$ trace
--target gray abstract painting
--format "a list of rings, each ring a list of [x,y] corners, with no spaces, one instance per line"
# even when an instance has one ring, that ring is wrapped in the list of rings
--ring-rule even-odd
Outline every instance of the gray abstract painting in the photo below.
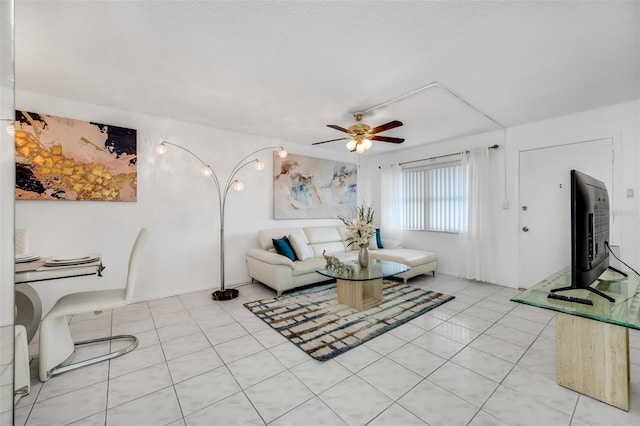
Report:
[[[284,160],[275,153],[274,158],[274,219],[299,219],[336,218],[340,216],[348,216],[355,210],[357,201],[357,168],[355,164],[345,163],[329,160],[290,154]]]

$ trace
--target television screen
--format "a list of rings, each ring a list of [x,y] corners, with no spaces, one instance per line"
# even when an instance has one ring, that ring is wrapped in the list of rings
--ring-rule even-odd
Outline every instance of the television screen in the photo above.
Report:
[[[608,192],[604,183],[590,176],[575,170],[571,170],[571,205],[572,287],[577,288],[586,288],[593,284],[609,265],[609,256],[607,246],[609,238],[609,201]]]
[[[600,276],[609,266],[608,242],[609,238],[609,201],[608,192],[604,183],[588,175],[576,170],[571,170],[571,286],[549,290],[553,293],[560,291],[575,289],[584,289],[603,297],[613,303],[614,299],[591,286],[597,281]],[[572,298],[575,302],[592,304],[588,299]],[[563,296],[551,295],[549,297],[559,298]]]

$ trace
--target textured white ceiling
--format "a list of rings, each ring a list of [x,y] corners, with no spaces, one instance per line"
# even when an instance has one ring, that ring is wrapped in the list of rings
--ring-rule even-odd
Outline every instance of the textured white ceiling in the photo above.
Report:
[[[343,136],[325,124],[352,125],[351,113],[371,107],[436,81],[444,85],[503,125],[512,126],[640,98],[640,1],[575,2],[546,2],[312,1],[299,2],[233,1],[39,1],[15,0],[16,88],[70,99],[305,144]],[[398,118],[405,126],[383,133],[408,139],[403,145],[378,143],[375,150],[398,149],[498,127],[439,88],[432,88],[380,108],[364,117],[373,126]],[[331,145],[344,150],[339,141]]]

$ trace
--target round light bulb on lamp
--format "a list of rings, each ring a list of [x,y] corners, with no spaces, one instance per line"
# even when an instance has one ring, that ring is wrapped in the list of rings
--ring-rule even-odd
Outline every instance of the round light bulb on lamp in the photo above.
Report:
[[[371,140],[367,138],[365,138],[362,143],[364,147],[365,150],[367,150],[371,148],[372,146],[373,145]]]
[[[358,153],[362,153],[366,150],[363,144],[364,143],[358,143],[356,147],[356,152]]]
[[[162,155],[163,155],[167,152],[167,148],[165,144],[164,143],[160,143],[155,146],[155,150],[157,154]]]
[[[243,191],[244,187],[244,183],[238,180],[235,180],[232,185],[234,190],[238,192],[239,192]]]
[[[264,170],[265,166],[265,163],[257,159],[254,166],[257,171],[261,171]]]
[[[278,152],[278,156],[282,159],[286,158],[288,156],[288,152],[283,148]]]
[[[201,167],[200,172],[201,176],[206,177],[211,177],[213,173],[213,170],[208,165],[204,165],[206,166]]]
[[[355,139],[351,139],[346,145],[346,146],[349,151],[353,151],[356,147],[357,141],[356,143]]]

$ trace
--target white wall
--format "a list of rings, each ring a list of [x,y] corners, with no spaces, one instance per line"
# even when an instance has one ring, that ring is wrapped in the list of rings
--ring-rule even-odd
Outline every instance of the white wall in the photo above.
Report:
[[[127,257],[137,230],[146,225],[151,233],[143,264],[143,277],[134,295],[139,300],[219,287],[219,265],[218,204],[211,181],[198,176],[198,164],[186,154],[173,149],[164,157],[158,157],[152,149],[162,138],[188,147],[210,163],[222,180],[226,178],[232,166],[247,153],[264,146],[283,145],[292,153],[353,162],[354,156],[347,152],[336,157],[336,153],[305,147],[267,138],[242,134],[49,97],[19,90],[16,94],[16,108],[134,128],[138,130],[138,199],[137,203],[16,201],[16,226],[30,228],[30,252],[45,255],[98,251],[102,253],[107,268],[103,278],[76,279],[36,284],[45,311],[64,293],[91,288],[121,286],[124,280]],[[640,180],[638,173],[640,126],[638,122],[639,102],[632,102],[508,129],[505,144],[501,130],[377,156],[371,151],[359,157],[359,198],[379,208],[379,165],[456,152],[472,147],[499,143],[502,147],[495,154],[506,160],[506,197],[511,208],[502,210],[503,188],[496,188],[496,213],[499,225],[497,250],[500,261],[498,283],[512,287],[518,286],[518,157],[521,150],[603,137],[613,137],[616,154],[615,189],[611,192],[616,218],[612,231],[612,242],[620,244],[623,256],[636,268],[640,258],[639,194]],[[230,286],[249,281],[244,255],[247,248],[257,245],[256,231],[262,228],[316,224],[337,224],[338,220],[273,221],[272,216],[272,164],[270,152],[259,154],[268,167],[260,174],[249,167],[238,175],[247,186],[243,193],[230,192],[227,201],[226,232],[226,284]],[[412,231],[403,233],[405,247],[433,250],[439,255],[439,272],[457,275],[460,262],[456,234]],[[636,195],[633,199],[626,199],[626,188],[633,188]]]
[[[517,200],[519,171],[518,166],[520,151],[531,149],[604,138],[612,138],[614,147],[613,180],[613,187],[608,189],[612,208],[613,222],[611,231],[611,245],[619,245],[623,259],[635,269],[640,268],[640,179],[638,167],[640,157],[640,100],[634,101],[512,128],[508,132],[509,148],[507,152],[508,176],[510,176],[508,183],[509,192],[512,199]],[[504,253],[508,268],[506,272],[513,282],[517,282],[517,241],[519,234],[519,202],[509,215],[504,215],[503,220],[508,221],[510,232],[505,235],[505,245],[515,249]],[[632,199],[626,197],[626,189],[633,189],[635,195]]]
[[[141,300],[206,289],[215,290],[220,286],[219,251],[219,208],[213,180],[199,177],[199,163],[187,154],[174,147],[162,158],[154,152],[154,146],[163,139],[189,148],[212,166],[221,181],[226,181],[231,169],[242,157],[261,147],[282,145],[292,153],[349,162],[354,158],[347,152],[342,156],[319,149],[302,151],[292,144],[268,138],[242,134],[61,99],[23,91],[16,91],[16,109],[98,122],[137,129],[138,151],[138,201],[133,203],[111,202],[16,201],[16,227],[27,227],[30,232],[30,252],[41,255],[52,255],[97,252],[102,253],[106,268],[103,278],[81,278],[32,284],[42,299],[44,313],[50,308],[57,298],[69,292],[97,288],[122,286],[125,280],[128,255],[138,229],[143,226],[149,227],[150,235],[142,264],[143,270],[134,297]],[[268,166],[261,173],[248,166],[236,176],[245,183],[245,191],[238,193],[232,190],[228,195],[225,225],[226,287],[249,281],[244,255],[247,248],[257,246],[257,230],[264,228],[339,223],[336,219],[276,221],[272,220],[272,152],[265,151],[257,155]]]
[[[609,192],[613,207],[614,221],[611,231],[612,243],[620,245],[623,258],[635,268],[640,267],[640,176],[638,170],[640,155],[640,100],[506,129],[506,144],[500,131],[431,144],[416,149],[400,150],[392,154],[363,157],[359,185],[365,199],[370,200],[379,208],[379,171],[378,166],[462,151],[475,146],[487,146],[497,143],[501,145],[500,151],[492,154],[501,156],[505,160],[506,178],[506,192],[504,187],[496,188],[495,209],[499,229],[496,249],[499,261],[498,283],[510,287],[518,287],[519,206],[518,193],[519,159],[520,151],[608,137],[613,138],[615,155],[614,170],[614,188]],[[458,275],[460,262],[457,235],[423,231],[404,231],[403,235],[404,245],[410,248],[433,250],[438,254],[439,264],[438,270],[443,273]],[[634,189],[635,197],[630,199],[626,198],[626,189]],[[504,197],[509,202],[509,209],[503,209],[502,205]]]

